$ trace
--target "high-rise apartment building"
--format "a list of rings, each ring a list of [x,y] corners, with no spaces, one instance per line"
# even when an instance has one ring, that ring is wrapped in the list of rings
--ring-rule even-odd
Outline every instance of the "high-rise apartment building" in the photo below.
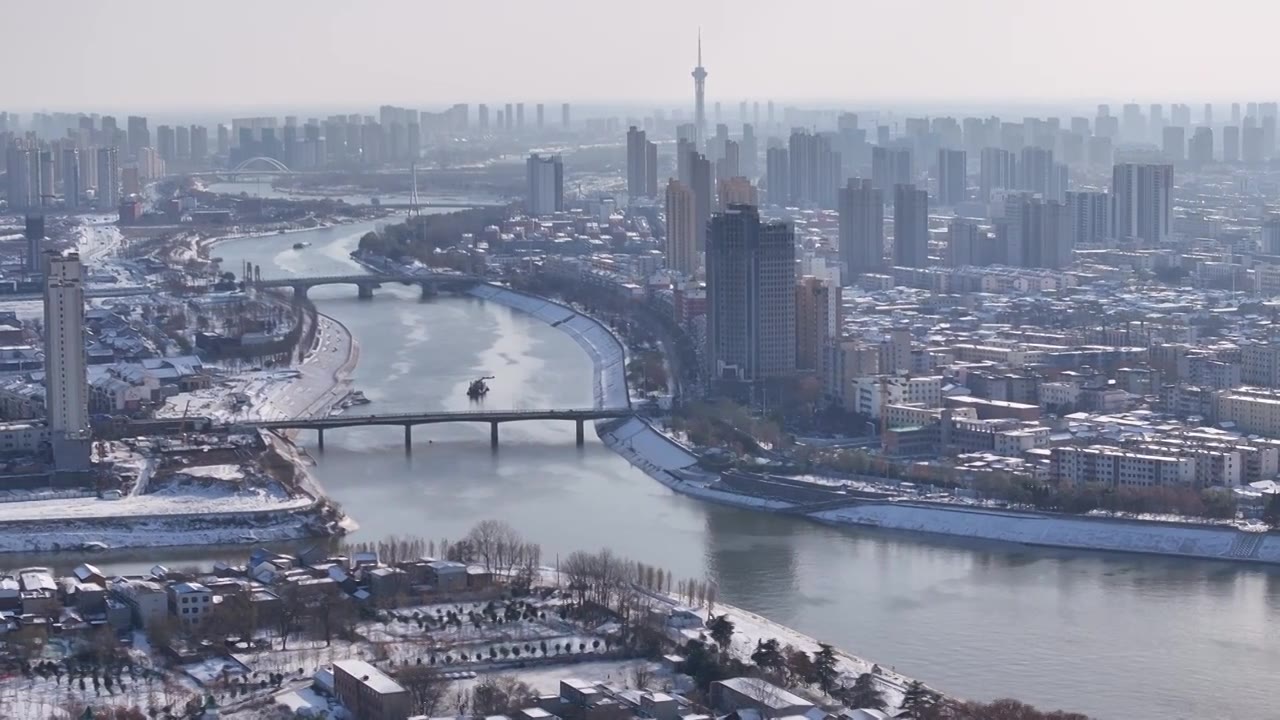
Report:
[[[79,150],[75,148],[63,148],[61,158],[61,174],[64,206],[70,209],[74,209],[79,207],[83,193],[83,189],[81,185],[81,159]]]
[[[938,170],[937,174],[938,188],[938,201],[940,205],[950,207],[967,200],[967,156],[964,150],[944,149],[938,150]]]
[[[745,205],[758,206],[759,202],[757,190],[747,177],[741,176],[731,176],[727,177],[718,177],[716,182],[717,198],[717,208],[719,212],[725,212],[731,205]]]
[[[890,193],[897,185],[912,184],[913,180],[912,155],[908,148],[898,148],[877,146],[872,149],[872,179],[873,185],[884,193]]]
[[[690,187],[695,197],[695,219],[697,226],[695,238],[697,242],[696,249],[701,252],[705,249],[707,233],[714,203],[713,190],[713,174],[711,162],[703,153],[691,152],[688,160],[690,180]]]
[[[78,253],[64,255],[49,253],[44,298],[45,367],[46,410],[55,468],[69,470],[79,470],[88,467],[91,437],[89,424],[86,358],[83,332],[84,320],[83,271]]]
[[[832,149],[830,139],[824,135],[815,135],[803,130],[795,130],[790,136],[788,153],[790,165],[790,180],[791,202],[801,206],[812,205],[823,208],[834,208],[841,166],[840,155]]]
[[[1159,165],[1126,163],[1114,166],[1111,192],[1112,200],[1112,237],[1116,239],[1138,238],[1149,243],[1162,243],[1170,240],[1171,216],[1171,196],[1173,180],[1173,169],[1171,165]]]
[[[787,224],[774,222],[762,223],[755,207],[733,206],[713,217],[706,251],[708,359],[712,378],[752,383],[793,376],[796,366],[795,300],[796,296],[794,235]]]
[[[564,210],[563,191],[563,164],[559,155],[544,157],[534,154],[527,159],[527,190],[526,209],[529,214],[536,217],[552,214]]]
[[[1007,197],[1003,222],[1006,234],[1006,255],[1008,264],[1018,267],[1060,269],[1071,264],[1071,225],[1066,206],[1027,195]]]
[[[788,149],[779,147],[774,147],[766,149],[766,187],[768,202],[773,205],[784,206],[791,202],[790,175],[790,163]]]
[[[151,139],[147,124],[147,118],[138,116],[128,116],[127,121],[127,138],[130,158],[136,159],[142,148],[151,146]]]
[[[1186,141],[1184,128],[1180,126],[1167,126],[1162,129],[1162,153],[1166,161],[1173,163],[1182,163],[1186,158]]]
[[[1002,148],[986,147],[981,150],[979,174],[979,191],[983,201],[990,201],[993,189],[1010,189],[1016,187],[1016,155]]]
[[[8,186],[7,195],[8,205],[11,210],[18,211],[41,207],[40,190],[40,181],[41,165],[38,151],[25,145],[20,140],[6,148],[6,174]]]
[[[1233,125],[1223,128],[1222,137],[1222,145],[1223,149],[1222,158],[1224,163],[1238,163],[1240,160],[1240,127]]]
[[[626,136],[627,160],[627,185],[628,195],[633,199],[654,194],[650,192],[650,181],[649,146],[653,145],[656,158],[656,145],[648,141],[645,132],[633,125],[629,129]],[[656,182],[656,167],[652,167],[653,174]]]
[[[1076,191],[1067,193],[1067,211],[1070,218],[1070,234],[1072,246],[1095,244],[1101,243],[1108,238],[1110,231],[1110,196],[1103,192]]]
[[[667,267],[688,277],[694,276],[697,268],[697,240],[698,234],[694,193],[688,186],[675,179],[669,179],[665,193],[666,235],[665,254]]]
[[[814,371],[820,377],[825,376],[826,347],[835,339],[839,337],[841,297],[841,287],[826,278],[803,276],[795,285],[795,338],[796,342],[795,365],[798,370]]]
[[[914,184],[900,184],[894,187],[894,225],[893,264],[897,266],[922,268],[928,266],[928,191],[917,189]]]
[[[113,209],[120,204],[120,181],[118,151],[116,147],[104,147],[97,150],[97,185],[96,196],[99,209]]]
[[[883,192],[869,180],[849,180],[846,187],[840,191],[839,214],[839,257],[845,268],[846,277],[853,278],[861,274],[882,272],[884,268],[884,207]]]
[[[1202,126],[1195,129],[1188,146],[1188,161],[1194,168],[1201,168],[1214,162],[1214,145],[1213,132],[1211,128]]]

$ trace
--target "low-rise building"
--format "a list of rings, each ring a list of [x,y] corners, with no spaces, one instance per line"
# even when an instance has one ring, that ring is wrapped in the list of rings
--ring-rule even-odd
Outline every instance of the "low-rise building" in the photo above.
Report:
[[[344,660],[333,663],[334,692],[338,699],[356,720],[407,720],[410,712],[410,699],[408,691],[393,679],[372,665],[362,660]]]

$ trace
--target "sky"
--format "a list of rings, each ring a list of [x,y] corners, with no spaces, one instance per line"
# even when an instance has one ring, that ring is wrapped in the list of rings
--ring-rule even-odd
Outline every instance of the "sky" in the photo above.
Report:
[[[238,108],[360,108],[386,103],[429,109],[455,103],[562,102],[666,107],[690,102],[698,27],[702,29],[708,100],[733,105],[743,99],[833,103],[855,107],[881,103],[1200,102],[1274,99],[1274,28],[1280,25],[1280,3],[1263,0],[874,0],[217,0],[201,3],[148,0],[0,0],[0,25],[24,29],[5,33],[0,109],[103,112]]]

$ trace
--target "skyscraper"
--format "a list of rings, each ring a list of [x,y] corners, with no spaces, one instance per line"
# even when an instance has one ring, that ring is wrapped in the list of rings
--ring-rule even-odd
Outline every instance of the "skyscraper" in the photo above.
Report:
[[[1054,172],[1053,151],[1033,146],[1028,146],[1021,149],[1018,167],[1018,188],[1024,190],[1039,194],[1043,197],[1047,198],[1051,197],[1050,186],[1053,182],[1052,177]]]
[[[666,235],[666,266],[687,276],[692,276],[697,270],[697,252],[696,248],[698,232],[696,221],[695,199],[692,190],[678,180],[670,179],[665,191]]]
[[[75,148],[63,148],[61,162],[61,175],[63,186],[63,199],[65,207],[72,209],[79,207],[81,197],[83,190],[80,183],[81,171],[81,160],[79,151]]]
[[[120,202],[120,181],[118,157],[118,150],[114,147],[104,147],[97,150],[97,202],[99,209],[114,209]]]
[[[1108,237],[1111,230],[1109,217],[1111,200],[1108,194],[1103,192],[1077,191],[1067,193],[1067,211],[1070,217],[1070,234],[1072,246],[1102,243]]]
[[[756,207],[733,206],[713,217],[706,251],[708,359],[712,377],[718,380],[735,380],[751,383],[793,375],[796,366],[794,236],[786,223],[761,223]]]
[[[28,147],[20,141],[12,144],[6,149],[6,174],[8,186],[7,195],[10,210],[22,210],[40,207],[40,175],[41,169],[38,151]]]
[[[841,163],[839,154],[832,149],[828,136],[812,134],[800,128],[792,132],[789,141],[790,183],[791,202],[800,205],[815,205],[822,208],[835,208],[837,193]]]
[[[1006,201],[1005,216],[1008,264],[1020,267],[1062,269],[1071,263],[1071,248],[1070,244],[1071,226],[1067,210],[1063,205],[1027,195],[1009,197]]]
[[[787,148],[771,147],[766,150],[766,182],[767,196],[769,203],[774,205],[785,206],[791,201],[790,178],[790,167],[789,154]]]
[[[747,177],[739,176],[717,177],[717,207],[719,212],[723,212],[733,205],[744,205],[759,206],[757,190]]]
[[[1172,163],[1182,163],[1186,158],[1186,141],[1184,128],[1179,126],[1168,126],[1163,128],[1162,135],[1162,153],[1165,159]]]
[[[944,149],[938,150],[938,200],[940,205],[950,207],[967,199],[967,159],[966,152],[961,150]]]
[[[918,189],[912,184],[899,184],[894,187],[894,233],[893,254],[894,266],[924,268],[928,263],[928,191]]]
[[[633,199],[646,195],[648,186],[648,144],[645,131],[639,129],[634,125],[629,128],[626,136],[627,160],[627,185],[628,195]]]
[[[130,157],[134,159],[138,157],[141,148],[151,146],[150,133],[147,126],[147,118],[138,116],[128,116],[127,121],[127,137]]]
[[[695,82],[695,143],[700,150],[705,148],[703,144],[706,136],[705,97],[705,80],[708,73],[702,65],[701,38],[699,29],[698,38],[698,50],[697,65],[693,71],[692,76]]]
[[[1171,165],[1127,164],[1117,164],[1113,169],[1112,196],[1112,237],[1116,239],[1138,238],[1149,243],[1161,243],[1169,240],[1171,221],[1171,193],[1173,181],[1173,169]]]
[[[1232,125],[1223,128],[1222,137],[1223,152],[1222,157],[1224,163],[1237,163],[1240,159],[1240,127]]]
[[[797,369],[815,371],[820,377],[824,375],[825,347],[839,334],[840,287],[826,278],[803,276],[795,285],[795,338],[796,342],[795,363]]]
[[[711,163],[704,154],[691,151],[689,161],[690,187],[695,197],[696,248],[699,252],[705,250],[707,230],[711,216],[713,204],[713,175]]]
[[[1211,128],[1202,126],[1195,129],[1188,146],[1188,161],[1194,168],[1201,168],[1214,162],[1214,151],[1213,132]]]
[[[882,272],[884,268],[884,209],[883,192],[869,180],[852,180],[840,191],[839,214],[839,253],[847,278],[853,278],[861,274]]]
[[[158,150],[160,158],[167,163],[173,162],[176,158],[176,140],[174,129],[168,125],[159,125],[156,131],[156,149]]]
[[[948,231],[947,264],[952,267],[972,266],[981,264],[979,257],[979,249],[981,230],[974,221],[958,218],[949,222]]]
[[[563,166],[560,156],[541,157],[534,153],[527,159],[527,196],[526,207],[529,214],[536,217],[547,215],[563,210]]]
[[[478,125],[481,132],[487,132],[489,128],[489,109],[487,104],[478,104]]]
[[[983,201],[990,201],[993,189],[1008,189],[1016,186],[1016,159],[1014,155],[1003,148],[988,147],[981,149],[979,175],[979,190]]]
[[[46,410],[55,466],[59,469],[78,470],[88,467],[90,439],[85,347],[83,338],[84,306],[83,272],[78,253],[64,255],[49,253],[44,300]]]
[[[886,193],[891,191],[897,184],[912,184],[913,175],[911,151],[907,148],[897,148],[877,146],[872,149],[872,181],[875,187]]]

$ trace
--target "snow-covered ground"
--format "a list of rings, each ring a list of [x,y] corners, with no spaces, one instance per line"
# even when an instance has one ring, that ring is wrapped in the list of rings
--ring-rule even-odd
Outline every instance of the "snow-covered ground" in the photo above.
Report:
[[[237,491],[229,487],[203,487],[184,484],[179,487],[171,487],[149,494],[123,497],[115,500],[88,498],[40,500],[0,504],[0,523],[35,521],[132,518],[141,519],[149,517],[190,515],[205,516],[235,513],[295,510],[311,506],[314,502],[309,498],[282,497],[264,490]]]

